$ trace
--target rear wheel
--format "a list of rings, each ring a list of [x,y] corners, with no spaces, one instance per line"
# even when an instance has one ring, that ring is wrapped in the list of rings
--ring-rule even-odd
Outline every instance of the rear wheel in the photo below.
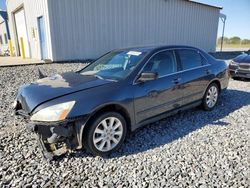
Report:
[[[209,85],[207,89],[203,98],[203,102],[202,103],[203,109],[209,111],[213,110],[213,109],[216,105],[218,101],[219,93],[219,88],[217,84],[215,83],[213,83]]]
[[[118,113],[114,112],[106,112],[96,117],[88,127],[89,128],[85,131],[84,138],[84,145],[87,150],[88,151],[94,155],[103,156],[104,156],[119,148],[122,144],[123,143],[126,136],[127,131],[127,127],[126,122],[123,116]]]

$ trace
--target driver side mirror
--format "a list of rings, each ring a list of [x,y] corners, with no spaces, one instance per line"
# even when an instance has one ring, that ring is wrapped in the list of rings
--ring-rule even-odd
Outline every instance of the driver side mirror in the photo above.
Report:
[[[158,74],[154,72],[142,72],[140,76],[137,81],[140,82],[144,82],[158,79]]]

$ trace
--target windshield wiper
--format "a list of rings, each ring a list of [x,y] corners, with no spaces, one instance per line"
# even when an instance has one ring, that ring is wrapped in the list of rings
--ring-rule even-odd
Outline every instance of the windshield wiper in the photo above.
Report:
[[[85,76],[93,76],[97,78],[102,80],[113,81],[117,82],[119,80],[113,79],[103,78],[102,76],[94,74],[82,74]]]
[[[92,75],[99,79],[104,80],[104,78],[98,75]]]
[[[104,79],[100,76],[95,74],[81,74],[84,76],[93,76],[99,79]]]

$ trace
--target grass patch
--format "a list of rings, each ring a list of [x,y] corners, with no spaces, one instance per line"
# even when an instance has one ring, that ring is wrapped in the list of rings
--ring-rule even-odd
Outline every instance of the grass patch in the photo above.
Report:
[[[245,45],[241,44],[243,45],[239,44],[223,44],[223,48],[227,48],[238,49],[244,49],[242,48],[250,49],[250,44],[243,44]],[[220,44],[216,46],[216,48],[220,48],[221,47]]]

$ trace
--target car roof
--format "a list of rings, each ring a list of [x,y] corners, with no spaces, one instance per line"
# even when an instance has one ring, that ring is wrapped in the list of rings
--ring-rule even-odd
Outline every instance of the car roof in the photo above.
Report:
[[[156,51],[165,49],[169,49],[176,48],[174,49],[182,48],[197,49],[197,48],[191,46],[181,45],[159,45],[157,46],[148,46],[136,47],[132,47],[120,49],[116,50],[119,51],[132,51],[147,52]]]

